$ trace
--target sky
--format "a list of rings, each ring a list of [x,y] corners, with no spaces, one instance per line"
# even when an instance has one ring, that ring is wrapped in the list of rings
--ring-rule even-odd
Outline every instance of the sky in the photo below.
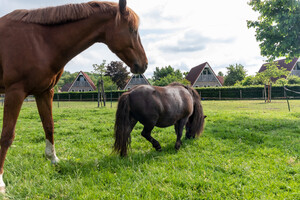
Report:
[[[259,15],[247,4],[248,0],[164,0],[127,0],[127,5],[131,8],[139,15],[141,22],[139,30],[141,38],[149,63],[148,68],[145,74],[147,78],[151,78],[156,67],[164,67],[170,65],[174,68],[185,72],[202,63],[208,62],[216,74],[220,71],[226,74],[226,67],[233,64],[242,64],[245,68],[248,75],[254,75],[259,69],[266,59],[260,55],[259,43],[255,40],[255,30],[247,28],[247,20],[256,20]],[[72,72],[84,71],[89,72],[93,71],[92,64],[100,64],[104,59],[108,63],[111,61],[119,61],[120,59],[111,52],[105,44],[97,43],[92,46],[74,58],[66,65],[65,70]],[[0,0],[0,17],[16,9],[32,9],[44,7],[62,5],[70,3],[79,3],[91,1],[89,0]],[[118,2],[117,0],[110,1]]]

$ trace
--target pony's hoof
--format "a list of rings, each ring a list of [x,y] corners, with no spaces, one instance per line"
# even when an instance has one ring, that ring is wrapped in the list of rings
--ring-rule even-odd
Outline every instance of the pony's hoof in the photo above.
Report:
[[[162,150],[161,146],[160,148],[156,148],[156,151],[161,152]]]
[[[176,150],[179,150],[181,146],[181,142],[176,142],[175,147]]]

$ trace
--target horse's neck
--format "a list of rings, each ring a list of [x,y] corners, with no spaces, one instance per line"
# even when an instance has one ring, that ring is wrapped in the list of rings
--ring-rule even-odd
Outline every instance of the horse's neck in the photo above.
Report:
[[[53,35],[51,43],[57,53],[58,58],[57,59],[61,60],[61,64],[65,64],[78,54],[86,49],[92,45],[96,42],[104,42],[105,36],[105,23],[108,23],[108,19],[106,20],[101,20],[90,17],[86,19],[57,26],[50,28],[50,30]]]

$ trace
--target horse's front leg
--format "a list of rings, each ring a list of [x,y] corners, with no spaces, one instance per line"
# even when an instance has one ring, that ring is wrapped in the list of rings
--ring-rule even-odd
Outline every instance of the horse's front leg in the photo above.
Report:
[[[151,135],[151,131],[153,130],[154,126],[149,126],[151,127],[145,126],[144,127],[144,128],[141,134],[141,135],[149,141],[157,151],[161,151],[161,147],[158,141],[154,139]]]
[[[178,150],[179,150],[182,144],[181,138],[182,136],[183,129],[187,122],[188,118],[184,118],[178,121],[177,122],[175,125],[175,129],[177,137],[175,145],[175,149]]]
[[[5,98],[4,108],[3,121],[3,126],[1,136],[0,145],[1,143],[0,158],[0,192],[4,193],[5,191],[5,184],[3,181],[3,172],[4,172],[3,168],[5,159],[8,149],[11,145],[14,139],[15,135],[15,127],[18,116],[23,102],[27,95],[23,90],[20,90],[13,87],[6,89]]]
[[[43,92],[42,94],[36,95],[35,94],[36,100],[36,101],[39,113],[43,126],[45,132],[46,140],[46,146],[45,151],[46,157],[50,159],[52,164],[56,164],[59,160],[56,155],[54,143],[54,135],[53,137],[54,129],[54,125],[52,113],[52,102],[54,93],[53,89]]]

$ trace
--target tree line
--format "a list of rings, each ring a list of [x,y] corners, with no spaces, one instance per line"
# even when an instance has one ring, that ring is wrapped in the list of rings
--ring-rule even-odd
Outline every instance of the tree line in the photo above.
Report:
[[[227,69],[227,73],[224,77],[224,86],[242,86],[261,85],[265,85],[276,84],[280,85],[289,84],[300,84],[300,77],[293,75],[289,75],[290,72],[288,71],[284,68],[278,68],[278,63],[276,62],[270,62],[270,63],[266,65],[266,70],[255,75],[247,75],[247,71],[245,70],[244,66],[240,64],[230,65]],[[219,71],[218,75],[223,75],[223,73]]]
[[[98,85],[100,80],[103,79],[104,89],[109,90],[123,89],[127,83],[130,77],[129,75],[129,71],[127,70],[127,66],[124,66],[123,62],[119,61],[112,61],[107,64],[105,60],[100,64],[93,64],[94,72],[85,72],[90,78],[93,81],[95,85]],[[169,65],[169,66],[158,68],[160,67],[156,67],[153,77],[147,80],[153,85],[160,86],[164,86],[169,84],[173,82],[179,82],[188,86],[191,83],[185,79],[187,73],[182,73],[179,69],[175,70],[174,68]],[[78,72],[72,73],[68,71],[64,71],[57,85],[57,88],[60,89],[67,83],[72,83],[78,74]]]

